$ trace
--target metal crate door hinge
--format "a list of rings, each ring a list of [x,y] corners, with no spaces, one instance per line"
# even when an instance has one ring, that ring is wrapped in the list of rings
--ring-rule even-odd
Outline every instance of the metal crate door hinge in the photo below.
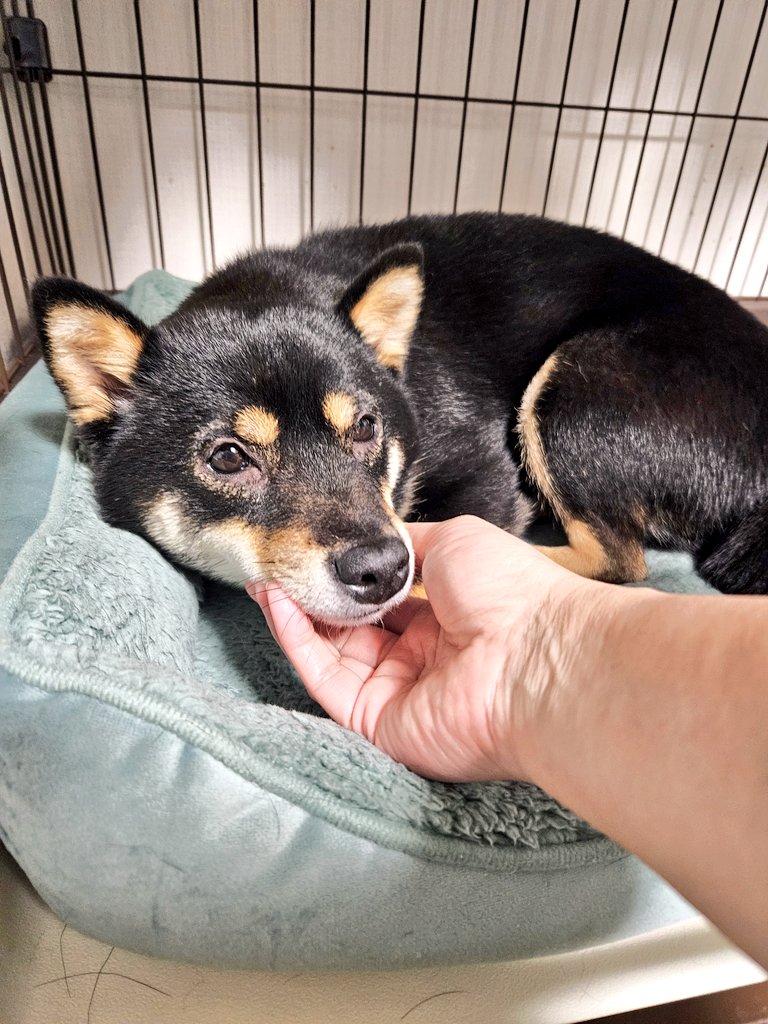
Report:
[[[37,18],[12,16],[6,19],[7,33],[4,50],[15,69],[19,79],[23,81],[51,81],[52,75],[50,53],[48,42],[47,28],[42,20]]]

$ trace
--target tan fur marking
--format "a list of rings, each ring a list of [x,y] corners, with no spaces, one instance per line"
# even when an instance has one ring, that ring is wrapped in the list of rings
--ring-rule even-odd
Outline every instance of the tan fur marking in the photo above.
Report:
[[[603,541],[588,524],[574,518],[565,506],[550,472],[541,438],[537,409],[537,403],[558,364],[558,355],[554,352],[532,378],[523,396],[518,415],[518,429],[525,469],[564,527],[569,544],[561,546],[538,546],[538,550],[562,566],[577,574],[588,578],[617,583],[642,581],[647,575],[647,567],[642,546],[639,540],[625,540],[604,535]]]
[[[388,454],[387,475],[381,486],[381,495],[383,503],[389,512],[395,514],[393,495],[401,474],[403,462],[402,448],[399,441],[393,439],[390,443]]]
[[[188,517],[182,499],[172,493],[163,493],[149,506],[144,515],[144,525],[151,537],[182,563],[239,586],[249,579],[265,579],[295,580],[300,585],[311,586],[314,572],[320,572],[329,552],[312,540],[307,528],[294,526],[272,531],[237,518],[231,518],[198,530]]]
[[[130,384],[142,350],[143,340],[124,323],[104,311],[73,303],[63,303],[50,309],[46,316],[46,329],[49,341],[51,366],[54,377],[66,393],[70,407],[70,416],[79,426],[109,418],[114,408],[104,377],[108,375],[126,385]]]
[[[583,577],[615,583],[638,582],[647,577],[647,567],[642,546],[639,541],[618,541],[608,546],[601,542],[594,530],[581,520],[571,519],[565,526],[569,544],[561,546],[538,546],[538,550],[560,565]]]
[[[386,367],[401,370],[406,358],[411,337],[420,313],[423,291],[423,283],[417,267],[395,267],[374,280],[350,312],[350,317],[365,341],[373,348],[379,362]]]
[[[531,380],[523,396],[518,413],[518,433],[521,440],[522,459],[525,469],[542,495],[565,526],[570,517],[564,508],[549,471],[540,434],[538,417],[536,407],[538,400],[549,381],[558,361],[557,353],[553,353],[545,362]]]
[[[275,415],[262,407],[253,405],[245,407],[236,414],[234,421],[235,432],[246,441],[256,445],[267,447],[275,443],[279,436],[279,424]]]
[[[277,580],[302,607],[328,621],[344,624],[354,615],[347,606],[335,611],[338,595],[329,570],[330,550],[316,542],[306,526],[294,524],[273,531],[235,517],[199,529],[188,514],[183,500],[179,495],[165,492],[146,508],[143,518],[145,528],[154,541],[182,563],[229,583],[242,586],[249,580]],[[402,522],[393,515],[392,524],[409,550],[412,564],[413,551],[409,536]]]
[[[414,581],[414,582],[409,593],[409,598],[415,598],[428,600],[428,596],[422,580],[418,579]]]
[[[327,393],[323,402],[323,416],[341,437],[354,425],[357,419],[357,407],[354,398],[348,394],[336,391]]]

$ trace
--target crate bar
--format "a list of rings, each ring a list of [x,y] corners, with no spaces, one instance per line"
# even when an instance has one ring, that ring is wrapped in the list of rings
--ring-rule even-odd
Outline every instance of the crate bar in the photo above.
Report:
[[[408,197],[407,206],[407,214],[411,216],[415,162],[419,103],[419,93],[421,81],[423,43],[425,16],[426,0],[421,0],[417,57],[416,79],[415,83],[414,104],[412,128],[410,160]],[[383,95],[393,95],[385,93]]]
[[[29,301],[29,284],[21,250],[11,199],[4,167],[2,161],[2,157],[0,153],[0,189],[2,193],[18,267],[26,299]]]
[[[37,275],[42,275],[42,266],[34,229],[25,185],[9,106],[3,76],[0,74],[0,94],[11,150],[21,201]]]
[[[768,11],[768,0],[765,0],[756,32],[738,100],[735,112],[731,117],[731,125],[715,185],[693,264],[694,272],[699,261],[715,204],[717,199],[720,186],[738,121],[741,108],[747,88],[766,15]]]
[[[652,111],[648,115],[629,199],[622,231],[621,238],[625,237],[636,193],[653,117],[653,112],[658,94],[665,64],[666,56],[677,8],[678,0],[673,0],[655,83],[650,105]]]
[[[704,116],[699,114],[698,110],[706,80],[725,0],[720,0],[714,22],[698,88],[693,111],[689,114],[683,114],[681,111],[679,116],[690,116],[691,119],[675,184],[657,254],[661,254],[665,244],[677,198],[694,129],[697,116]]]
[[[500,191],[498,207],[498,212],[502,211],[506,182],[515,115],[518,103],[517,99],[522,65],[530,0],[525,1],[518,51],[516,72],[510,108]]]
[[[475,38],[478,4],[479,0],[474,0],[468,50],[465,88],[462,109],[459,146],[457,161],[454,196],[452,212],[456,214],[457,210],[466,125],[468,103]]]
[[[142,84],[146,127],[153,189],[161,268],[166,268],[158,184],[148,83],[156,78],[147,75],[140,7],[140,0],[134,0],[134,12],[137,34],[137,42],[141,73],[137,75],[131,75],[113,74],[118,78],[137,78]],[[194,78],[186,80],[194,83]]]
[[[47,88],[40,71],[36,79],[39,86],[39,92],[55,190],[59,208],[59,214],[69,267],[69,271],[72,277],[77,277],[76,268],[68,222],[52,122],[47,94]],[[52,211],[52,220],[55,220],[55,213]]]
[[[58,211],[69,267],[69,272],[72,277],[77,277],[76,267],[70,233],[54,134],[47,94],[47,88],[43,71],[37,71],[34,76],[39,86],[39,92],[49,156],[58,205]],[[33,0],[27,0],[27,10],[29,18],[34,18],[35,14]]]
[[[216,269],[214,230],[210,182],[209,155],[202,57],[202,46],[200,26],[199,0],[194,0],[193,6],[195,34],[197,67],[198,74],[196,80],[198,86],[201,120],[205,188],[212,269]]]
[[[94,124],[87,73],[82,76],[84,99],[89,132],[89,136],[95,176],[100,213],[110,279],[112,291],[116,291],[116,285],[102,180]],[[72,0],[72,10],[77,40],[79,59],[82,70],[86,72],[86,63],[78,5],[78,0]]]
[[[573,51],[581,0],[576,0],[575,4],[566,63],[563,78],[561,93],[557,116],[552,148],[542,209],[542,215],[545,214],[550,190],[563,111]]]
[[[583,225],[587,223],[603,143],[606,129],[608,115],[614,88],[629,8],[630,0],[625,0],[617,40],[606,100],[606,108],[603,112],[599,136],[591,176],[584,216]]]
[[[316,19],[316,0],[310,0],[310,135],[310,144],[309,148],[310,168],[310,230],[314,231],[315,217],[315,91],[315,69],[316,47],[315,39]]]
[[[254,46],[255,70],[255,85],[257,121],[256,125],[257,135],[257,147],[259,170],[259,205],[261,240],[261,247],[265,246],[264,182],[264,173],[262,135],[262,118],[260,68],[260,41],[258,0],[253,0]]]
[[[32,130],[35,142],[35,149],[46,206],[46,212],[56,259],[52,261],[54,269],[59,273],[65,273],[63,253],[56,220],[50,184],[46,166],[41,134],[31,82],[27,81],[25,86]]]
[[[647,106],[608,106],[604,104],[575,103],[547,101],[524,100],[516,102],[518,106],[535,109],[574,110],[600,112],[604,111],[635,114],[652,114],[684,117],[693,115],[694,111],[659,108],[654,110]],[[205,77],[203,81],[205,85],[233,86],[253,89],[257,83],[253,80]],[[315,84],[315,92],[355,96],[363,96],[362,87],[319,85]],[[416,91],[374,89],[368,88],[368,96],[398,98],[414,100],[417,96]],[[123,80],[142,80],[142,75],[138,73],[108,72],[88,70],[87,77]],[[148,74],[144,76],[148,82],[162,82],[196,84],[198,79],[194,77],[173,75]],[[307,84],[261,81],[260,86],[264,89],[284,90],[309,92],[310,88]],[[463,102],[463,95],[441,94],[418,92],[419,99],[458,103]],[[509,107],[510,99],[469,95],[469,102]],[[740,119],[745,122],[768,123],[768,115],[741,114]],[[83,72],[77,69],[53,69],[52,74],[60,76],[81,76]],[[698,118],[722,120],[727,116],[720,113],[696,111]],[[0,74],[9,72],[0,68]]]
[[[2,355],[0,351],[0,401],[10,392],[10,383],[9,378]]]
[[[366,147],[367,113],[370,42],[370,0],[366,0],[364,39],[364,60],[362,104],[361,146],[360,153],[360,175],[358,223],[362,225],[363,219],[365,162]]]
[[[23,364],[24,360],[24,351],[22,339],[10,289],[4,262],[0,252],[0,285],[2,289],[11,325],[14,347],[17,353],[16,357],[17,361]],[[5,377],[6,383],[13,374],[14,370],[8,370]]]
[[[38,163],[41,158],[39,145],[35,150],[30,135],[20,82],[14,62],[11,58],[12,50],[4,7],[0,3],[0,14],[2,18],[5,38],[7,42],[9,57],[9,72],[11,77],[28,160],[51,267],[56,272],[63,272],[63,262],[59,263],[57,259],[58,250],[55,244],[54,224],[49,225],[48,220],[49,215],[44,198],[45,187],[47,183],[44,177],[45,166],[41,163],[39,176],[34,156],[36,152]],[[39,131],[34,106],[30,105],[30,118],[33,122],[34,133],[39,143]],[[31,101],[30,83],[26,83],[28,97]],[[23,190],[23,177],[18,181]],[[17,7],[14,3],[12,10],[17,14]],[[41,191],[41,178],[44,186]]]

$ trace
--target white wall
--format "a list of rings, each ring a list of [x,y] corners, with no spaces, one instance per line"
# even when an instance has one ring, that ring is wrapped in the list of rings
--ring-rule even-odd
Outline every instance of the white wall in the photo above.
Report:
[[[713,280],[736,295],[767,295],[768,20],[764,25],[736,120],[751,49],[764,6],[762,0],[725,0],[698,110],[712,116],[692,118],[719,0],[678,0],[661,75],[659,71],[673,0],[630,0],[612,87],[611,79],[625,0],[582,0],[546,203],[547,215],[619,233]],[[194,280],[251,245],[293,243],[310,229],[310,93],[274,86],[310,84],[310,0],[259,0],[260,41],[261,125],[263,168],[258,165],[256,88],[228,83],[204,86],[213,227],[209,224],[198,84],[150,81],[149,90],[166,269]],[[468,109],[456,208],[542,212],[558,117],[560,102],[575,0],[531,0],[521,69],[516,69],[525,0],[479,0],[469,94]],[[365,153],[361,155],[362,95],[319,91],[314,99],[314,227],[358,220],[362,156],[364,167],[363,217],[370,221],[402,216],[407,211],[414,105],[412,97],[368,96]],[[136,79],[89,79],[116,287],[161,261],[142,88]],[[420,92],[436,97],[419,99],[412,195],[414,213],[453,209],[473,0],[426,0]],[[111,286],[80,76],[57,75],[47,87],[66,209],[78,276],[97,286]],[[415,86],[420,0],[370,0],[369,89],[412,92]],[[364,72],[365,0],[316,0],[315,83],[320,86],[361,90]],[[203,75],[252,82],[256,76],[252,0],[200,0]],[[192,0],[144,0],[141,6],[148,73],[196,78],[198,74]],[[90,70],[138,74],[140,67],[132,0],[79,0],[86,64]],[[80,71],[71,5],[65,0],[36,0],[35,13],[47,23],[54,67]],[[5,128],[0,116],[0,146],[27,271],[35,270]],[[15,302],[23,310],[24,298],[4,207],[0,203],[0,244]],[[30,182],[26,180],[45,273],[51,269]],[[515,80],[519,82],[506,178],[502,174]],[[264,240],[261,236],[260,179],[263,183]],[[611,107],[608,113],[568,106]],[[0,337],[8,339],[8,324],[0,320]]]

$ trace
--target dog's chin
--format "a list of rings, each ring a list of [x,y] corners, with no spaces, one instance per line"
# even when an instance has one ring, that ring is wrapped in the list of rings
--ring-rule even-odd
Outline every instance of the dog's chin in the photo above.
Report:
[[[368,605],[360,604],[349,608],[340,613],[336,611],[332,612],[304,609],[306,613],[315,623],[339,629],[376,624],[381,624],[383,619],[387,614],[406,600],[411,588],[411,581],[398,592],[381,605]]]
[[[337,628],[344,628],[381,623],[382,619],[391,611],[406,600],[412,588],[414,572],[412,565],[408,576],[400,590],[383,602],[376,604],[360,603],[336,586],[329,593],[315,590],[308,593],[306,588],[301,588],[302,592],[296,592],[296,588],[288,581],[281,584],[286,592],[315,624]]]

